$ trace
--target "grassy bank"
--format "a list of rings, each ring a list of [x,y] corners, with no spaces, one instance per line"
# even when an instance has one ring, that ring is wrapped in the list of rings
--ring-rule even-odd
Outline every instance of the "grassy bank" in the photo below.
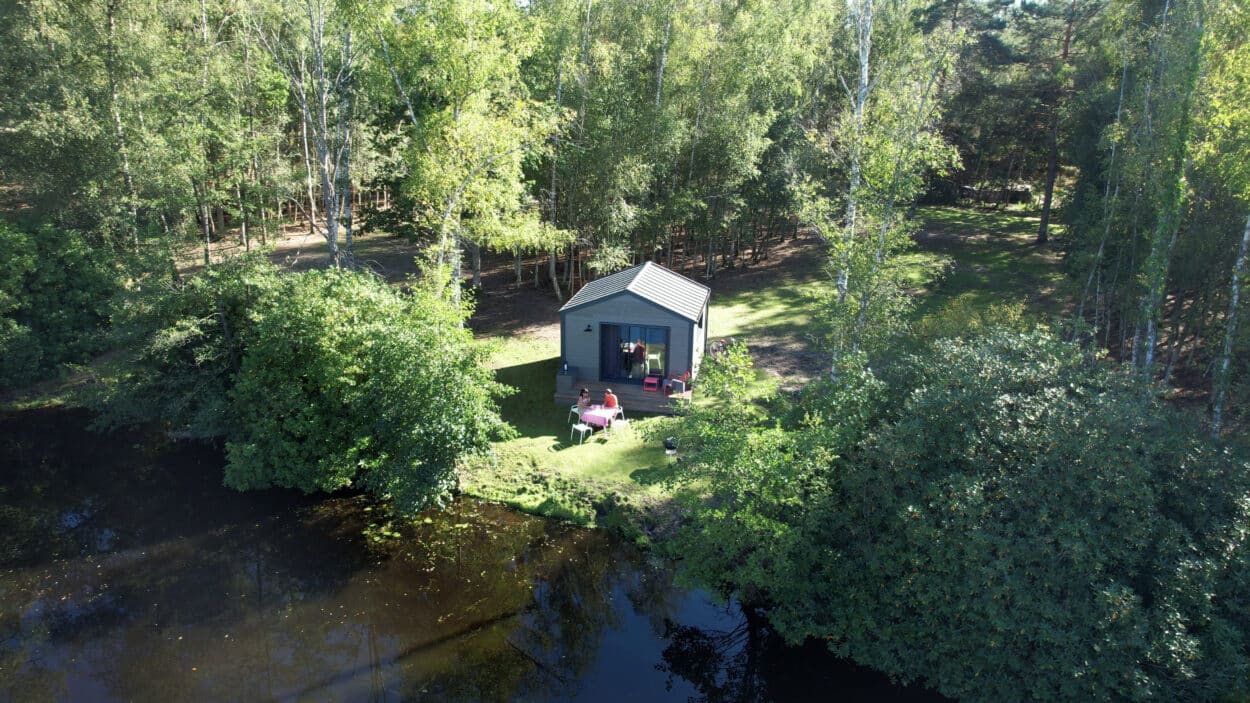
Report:
[[[519,335],[483,329],[484,342],[496,345],[492,361],[500,381],[518,390],[502,403],[503,416],[518,430],[518,438],[496,444],[492,458],[472,462],[462,474],[462,487],[469,495],[510,505],[522,510],[590,525],[610,526],[645,540],[674,521],[676,509],[664,479],[680,468],[665,455],[659,441],[666,418],[630,415],[627,428],[608,437],[599,431],[582,444],[569,436],[568,408],[555,405],[552,399],[558,363],[558,331],[549,328],[542,334]],[[912,322],[926,334],[939,334],[981,316],[1000,316],[1005,308],[1043,317],[1065,311],[1071,295],[1054,251],[1032,244],[1037,218],[1019,210],[993,211],[932,207],[918,210],[917,248],[899,261],[918,299]],[[813,238],[794,242],[783,258],[768,265],[722,272],[712,283],[711,338],[734,337],[747,341],[758,364],[760,392],[779,383],[794,385],[820,372],[824,359],[807,336],[816,311],[811,292],[826,281],[824,246]]]
[[[530,318],[518,323],[516,308],[498,307],[499,297],[483,297],[479,338],[494,349],[491,361],[499,380],[518,391],[502,401],[503,417],[517,429],[517,438],[495,444],[492,456],[471,461],[462,472],[461,489],[473,496],[581,524],[616,527],[635,537],[648,538],[676,520],[673,496],[664,479],[680,468],[665,455],[660,441],[669,418],[627,412],[630,422],[610,436],[598,431],[581,443],[569,434],[568,409],[552,401],[559,351],[557,303],[530,289],[516,288],[513,304],[532,309]],[[1019,211],[987,211],[950,208],[920,208],[918,247],[900,260],[918,300],[913,320],[927,334],[937,334],[1006,304],[1037,315],[1058,314],[1070,308],[1071,286],[1059,270],[1055,251],[1032,244],[1037,218]],[[779,384],[798,386],[823,370],[824,358],[808,335],[817,314],[811,293],[827,283],[825,247],[809,233],[775,248],[767,262],[720,272],[712,282],[711,338],[735,337],[747,342],[756,360],[760,393]],[[79,402],[75,397],[93,377],[116,371],[103,359],[91,368],[0,397],[0,408],[11,410]],[[394,240],[378,241],[367,257],[372,267],[396,276],[410,259]],[[300,261],[322,260],[311,250]],[[499,282],[513,290],[506,271]]]
[[[647,438],[666,418],[626,412],[629,418],[609,435],[599,430],[581,442],[575,434],[570,438],[569,408],[553,403],[554,381],[558,368],[558,338],[523,336],[485,340],[496,347],[492,360],[498,380],[516,389],[516,393],[500,402],[503,415],[518,432],[517,438],[495,444],[493,455],[468,462],[461,474],[462,490],[475,497],[507,504],[522,510],[587,525],[598,525],[615,520],[624,532],[637,536],[655,532],[671,498],[659,483],[671,468],[661,444]]]

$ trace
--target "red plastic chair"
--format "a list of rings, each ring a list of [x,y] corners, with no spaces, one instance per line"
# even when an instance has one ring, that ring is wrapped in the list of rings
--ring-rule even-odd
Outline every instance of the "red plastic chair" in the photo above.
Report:
[[[648,392],[658,392],[661,378],[660,376],[655,376],[649,375],[645,377],[642,386],[642,390]]]
[[[665,393],[670,395],[673,391],[672,385],[674,381],[681,381],[685,390],[690,388],[689,380],[692,373],[688,370],[680,374],[671,373],[664,383]]]

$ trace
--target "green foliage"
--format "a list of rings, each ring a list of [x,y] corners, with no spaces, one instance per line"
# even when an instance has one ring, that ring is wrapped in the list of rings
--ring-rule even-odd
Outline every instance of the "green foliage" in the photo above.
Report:
[[[0,267],[0,388],[18,386],[49,376],[62,364],[84,361],[93,353],[101,350],[103,334],[108,322],[108,306],[119,285],[110,261],[100,250],[92,247],[80,233],[46,224],[28,231],[0,220],[0,247],[5,253],[4,263]]]
[[[240,490],[282,485],[312,492],[361,485],[377,496],[391,498],[399,510],[412,513],[448,495],[456,484],[455,464],[463,455],[485,450],[491,440],[507,433],[491,399],[503,391],[486,368],[469,332],[460,326],[460,313],[423,285],[404,298],[371,276],[326,270],[285,277],[273,294],[274,303],[255,310],[241,370],[229,396],[238,422],[227,445],[226,484]]]
[[[1024,332],[1030,324],[1025,317],[1023,303],[1004,303],[985,305],[976,293],[964,293],[948,300],[940,307],[914,324],[910,330],[917,338],[928,340],[961,337],[976,337],[995,329],[1000,330],[1009,329]]]
[[[400,294],[372,275],[332,270],[283,275],[262,259],[252,258],[218,266],[180,286],[154,287],[130,300],[120,327],[137,350],[119,384],[102,392],[96,400],[106,424],[161,421],[177,436],[227,438],[226,484],[239,490],[278,486],[313,492],[357,486],[392,502],[400,512],[413,512],[443,499],[456,485],[456,463],[465,455],[485,450],[492,439],[508,435],[511,429],[500,419],[493,399],[506,391],[485,367],[482,352],[462,324],[466,311],[449,304],[431,283],[414,282],[409,293]]]
[[[820,635],[857,660],[909,679],[923,679],[961,700],[1003,700],[1020,696],[1049,700],[1140,698],[1197,699],[1245,686],[1244,617],[1232,602],[1209,597],[1221,589],[1244,593],[1241,535],[1247,527],[1247,464],[1211,447],[1196,426],[1155,403],[1117,369],[1089,359],[1077,349],[1040,332],[994,332],[973,341],[940,341],[929,356],[914,358],[891,384],[904,399],[893,421],[882,426],[862,453],[840,466],[828,496],[810,512],[795,557],[796,575],[779,594],[776,620],[791,636]]]
[[[207,438],[227,436],[236,421],[226,394],[235,381],[253,321],[248,313],[261,301],[273,301],[272,293],[279,285],[279,272],[261,257],[245,257],[211,268],[202,274],[175,284],[162,279],[149,280],[123,297],[114,319],[115,346],[129,351],[118,378],[111,384],[102,385],[88,401],[99,412],[99,426],[130,425],[156,421],[162,423],[174,437]]]
[[[682,437],[686,478],[705,491],[679,544],[692,573],[704,583],[770,605],[771,621],[791,639],[822,638],[841,654],[905,680],[919,680],[964,700],[1209,699],[1245,694],[1250,620],[1244,611],[1250,565],[1244,538],[1250,528],[1250,461],[1210,444],[1199,426],[1157,402],[1117,366],[1093,358],[1046,332],[995,328],[974,336],[944,340],[890,368],[884,379],[845,369],[836,383],[814,384],[785,413],[785,422],[764,420],[732,402],[692,412]]]
[[[749,602],[757,602],[776,590],[808,501],[823,491],[819,478],[840,450],[849,444],[858,428],[873,415],[880,386],[868,373],[848,364],[837,385],[813,384],[795,405],[777,396],[751,401],[749,391],[753,378],[751,361],[745,345],[736,344],[704,363],[699,380],[699,391],[709,402],[693,405],[683,417],[662,429],[677,440],[680,467],[671,480],[690,490],[684,493],[689,524],[675,538],[672,551],[683,555],[689,576],[727,596],[734,593]],[[785,425],[772,418],[789,416],[792,423]]]

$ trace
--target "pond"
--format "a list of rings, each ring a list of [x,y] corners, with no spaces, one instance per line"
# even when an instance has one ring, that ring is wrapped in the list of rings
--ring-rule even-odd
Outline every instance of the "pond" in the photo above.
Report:
[[[726,700],[940,700],[929,692],[892,686],[884,677],[830,657],[821,646],[787,647],[756,618],[675,584],[673,566],[606,534],[519,514],[497,506],[465,500],[387,536],[363,497],[307,497],[283,491],[237,493],[221,487],[221,449],[199,444],[171,443],[154,433],[87,432],[90,415],[81,410],[40,410],[0,415],[0,700],[169,701],[290,700],[593,701]]]

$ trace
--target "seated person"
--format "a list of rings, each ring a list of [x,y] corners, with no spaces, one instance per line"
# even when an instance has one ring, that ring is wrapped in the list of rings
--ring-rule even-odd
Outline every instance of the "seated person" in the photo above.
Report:
[[[589,390],[586,388],[581,388],[577,402],[579,411],[585,411],[594,407],[590,402],[589,395]]]
[[[610,388],[605,390],[603,406],[604,407],[609,409],[618,407],[618,398]]]

